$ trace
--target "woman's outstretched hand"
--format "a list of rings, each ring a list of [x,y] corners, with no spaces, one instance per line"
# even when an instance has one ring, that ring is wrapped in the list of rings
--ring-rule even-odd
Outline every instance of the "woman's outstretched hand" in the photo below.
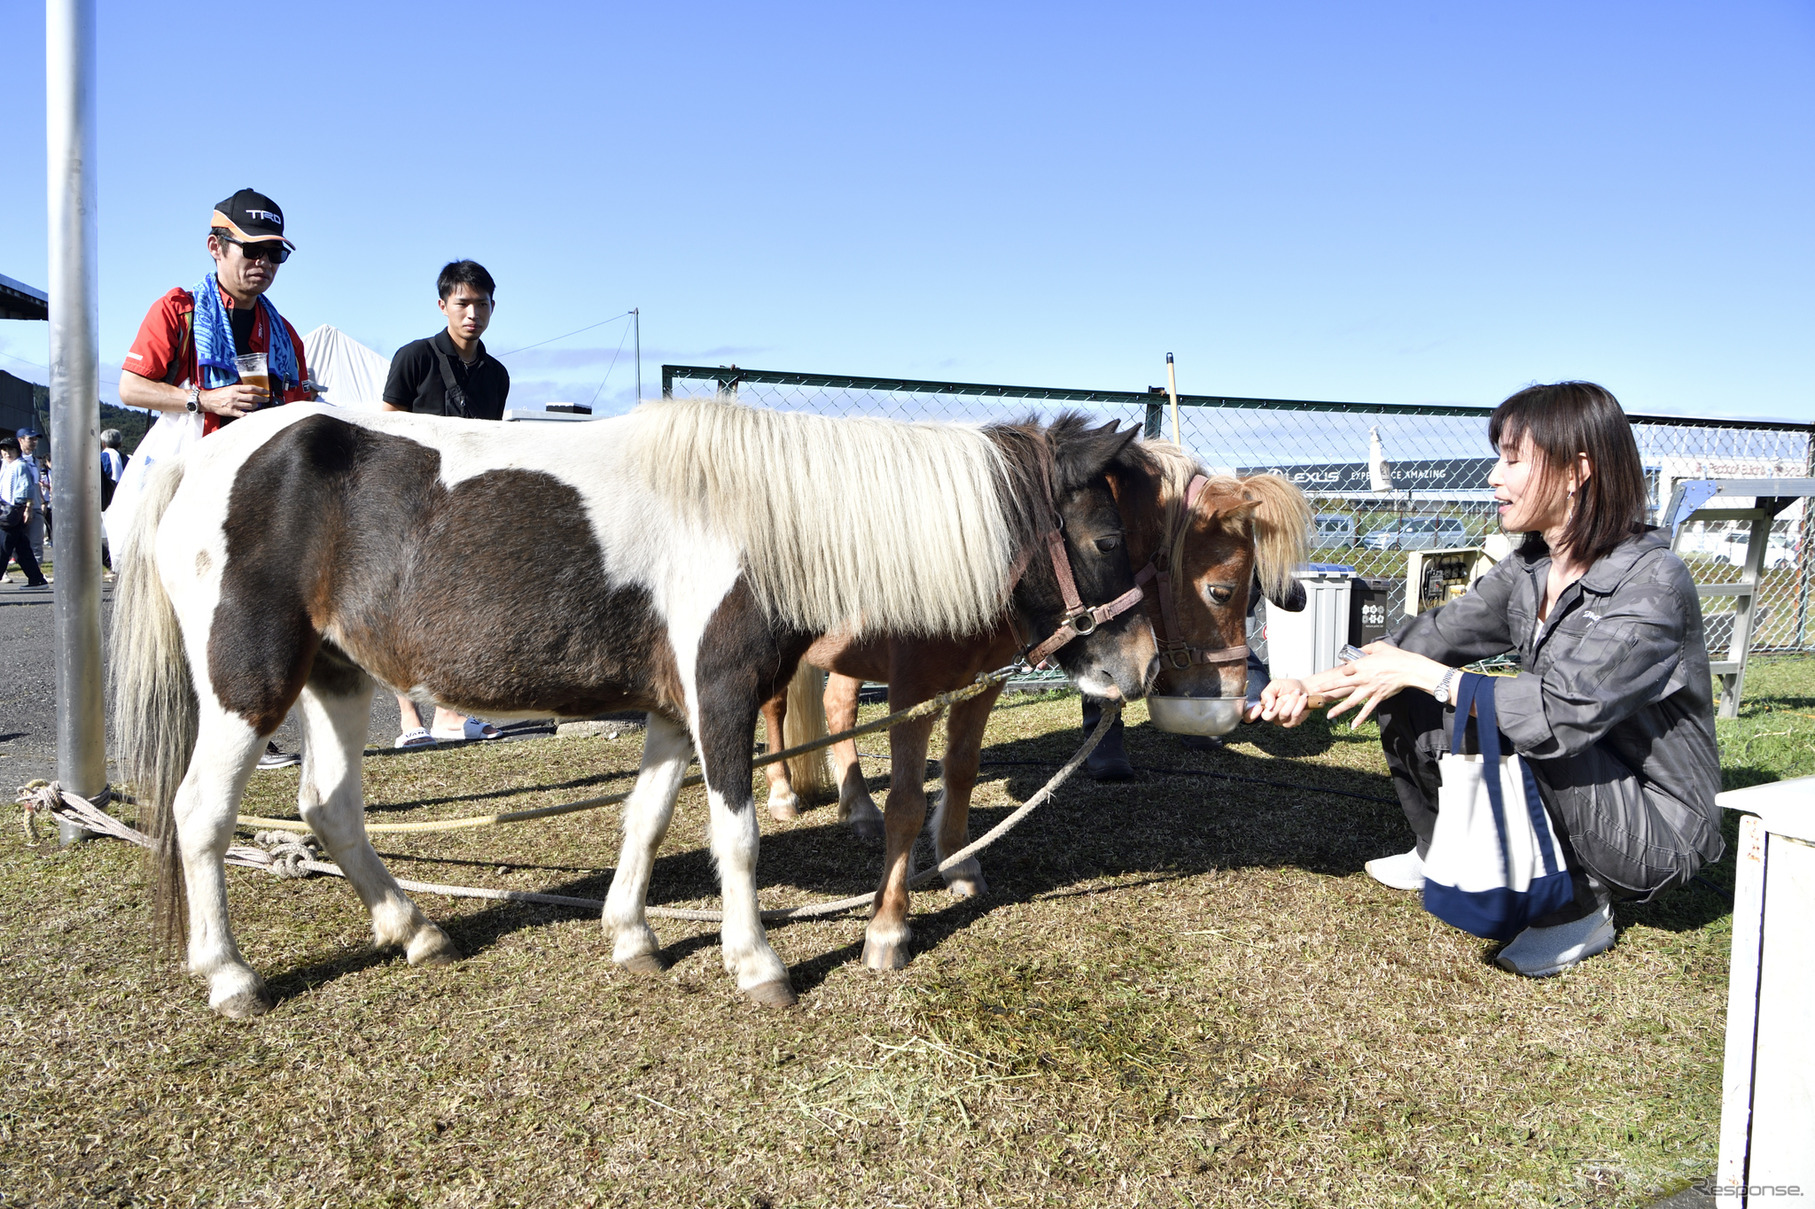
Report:
[[[1363,647],[1365,658],[1345,663],[1307,678],[1302,686],[1310,695],[1334,702],[1328,716],[1334,718],[1356,706],[1360,707],[1350,725],[1357,726],[1374,712],[1378,705],[1408,687],[1432,691],[1450,668],[1424,656],[1405,651],[1381,640]]]
[[[1313,700],[1302,681],[1290,677],[1270,682],[1262,691],[1257,716],[1259,720],[1270,721],[1287,728],[1295,727],[1302,722],[1309,709],[1322,705],[1322,700]]]

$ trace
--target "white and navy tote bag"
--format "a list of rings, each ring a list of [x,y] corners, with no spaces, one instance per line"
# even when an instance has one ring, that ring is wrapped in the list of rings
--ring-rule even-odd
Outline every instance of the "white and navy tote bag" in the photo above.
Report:
[[[1497,730],[1492,677],[1463,672],[1458,689],[1451,749],[1438,761],[1441,783],[1435,831],[1424,862],[1423,902],[1429,912],[1476,937],[1508,940],[1529,926],[1529,922],[1559,909],[1573,900],[1572,880],[1530,767],[1518,754],[1502,754],[1503,738]],[[1465,755],[1464,740],[1471,707],[1476,717],[1480,753]]]

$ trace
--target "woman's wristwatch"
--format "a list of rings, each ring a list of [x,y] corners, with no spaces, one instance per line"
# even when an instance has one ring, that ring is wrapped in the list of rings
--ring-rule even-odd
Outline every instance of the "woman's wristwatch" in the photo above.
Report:
[[[1452,668],[1447,668],[1432,691],[1432,695],[1439,705],[1449,705],[1453,698],[1451,685],[1458,673],[1458,669]]]

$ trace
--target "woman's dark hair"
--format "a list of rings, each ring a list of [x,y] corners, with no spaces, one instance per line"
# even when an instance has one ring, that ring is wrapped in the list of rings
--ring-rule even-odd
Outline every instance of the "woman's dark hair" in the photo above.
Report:
[[[1539,491],[1550,491],[1584,453],[1592,467],[1588,481],[1577,489],[1561,538],[1574,560],[1586,565],[1597,561],[1646,524],[1647,492],[1643,469],[1632,430],[1616,398],[1602,386],[1586,382],[1563,382],[1529,387],[1504,400],[1491,415],[1489,438],[1496,449],[1518,445],[1526,435],[1543,462]],[[1546,548],[1541,533],[1527,535],[1527,546]]]
[[[17,439],[12,436],[0,437],[0,452],[6,452],[17,458],[22,456],[21,447]]]
[[[495,298],[495,284],[493,278],[483,266],[468,258],[448,263],[441,271],[437,283],[439,297],[445,301],[458,285],[466,285],[484,294],[489,298]]]

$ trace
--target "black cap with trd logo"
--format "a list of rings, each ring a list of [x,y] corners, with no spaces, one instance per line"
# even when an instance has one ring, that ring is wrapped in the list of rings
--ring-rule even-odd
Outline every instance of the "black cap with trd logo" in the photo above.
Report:
[[[247,187],[215,205],[210,226],[225,228],[243,243],[278,240],[293,251],[295,246],[284,234],[284,217],[278,205],[268,197]]]

